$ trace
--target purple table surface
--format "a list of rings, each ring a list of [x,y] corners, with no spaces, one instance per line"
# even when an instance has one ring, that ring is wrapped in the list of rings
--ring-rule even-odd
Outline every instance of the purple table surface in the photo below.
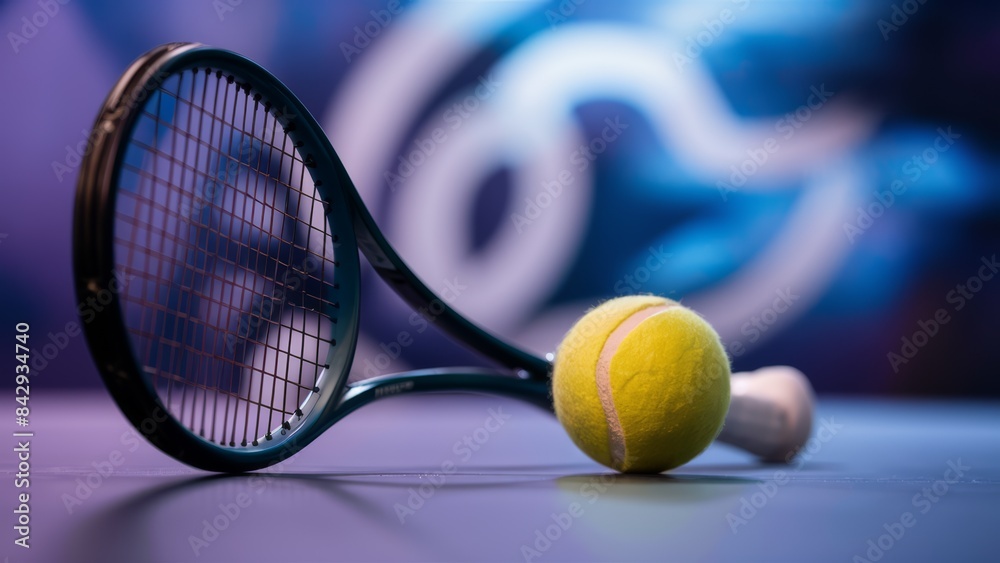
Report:
[[[140,440],[105,393],[39,391],[31,397],[29,489],[16,489],[18,456],[13,397],[7,392],[0,403],[10,405],[8,444],[0,458],[5,562],[293,561],[995,561],[1000,544],[994,511],[1000,504],[1000,409],[997,403],[821,400],[814,437],[801,458],[789,466],[761,465],[740,451],[716,444],[689,465],[659,476],[620,476],[592,462],[576,449],[552,416],[530,406],[495,397],[475,395],[431,395],[389,398],[354,413],[276,470],[237,476],[218,476],[189,469]],[[30,549],[15,546],[18,494],[29,492]],[[503,425],[485,422],[498,414]],[[462,445],[467,436],[477,449]]]

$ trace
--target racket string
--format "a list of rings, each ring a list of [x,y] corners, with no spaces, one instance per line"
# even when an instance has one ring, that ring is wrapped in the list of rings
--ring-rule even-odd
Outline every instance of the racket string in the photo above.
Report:
[[[191,430],[214,442],[245,445],[287,426],[289,417],[302,414],[301,405],[317,388],[330,348],[336,344],[328,329],[339,303],[331,294],[338,288],[333,276],[336,260],[323,208],[304,163],[277,118],[249,89],[219,73],[191,70],[169,78],[146,104],[127,150],[116,212],[115,249],[137,281],[124,292],[127,325],[152,383],[171,413]]]

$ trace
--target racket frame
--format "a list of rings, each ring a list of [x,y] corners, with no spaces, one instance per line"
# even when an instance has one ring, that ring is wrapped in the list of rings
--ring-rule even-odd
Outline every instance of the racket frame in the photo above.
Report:
[[[106,292],[112,297],[101,313],[83,325],[87,341],[103,381],[126,418],[156,447],[184,463],[206,470],[228,472],[249,471],[278,463],[301,449],[337,421],[367,403],[392,394],[435,391],[475,391],[513,396],[551,410],[550,362],[508,344],[462,316],[424,284],[394,250],[378,228],[321,127],[291,91],[265,69],[236,53],[192,43],[169,43],[149,51],[130,65],[107,97],[95,122],[92,148],[82,163],[78,179],[74,223],[74,268],[77,300],[82,303]],[[321,378],[336,377],[334,385],[322,384],[304,402],[318,402],[294,422],[273,445],[263,440],[258,446],[224,446],[199,437],[172,416],[139,366],[124,319],[122,302],[113,285],[116,264],[114,238],[115,206],[121,161],[149,95],[161,87],[169,77],[189,69],[221,69],[223,76],[234,75],[278,110],[276,116],[301,155],[326,208],[330,226],[340,238],[334,279],[338,286],[338,323],[331,325],[337,345],[332,346]],[[459,341],[505,368],[447,368],[407,372],[346,384],[359,333],[360,265],[357,248],[363,253],[380,277],[415,310],[428,310],[434,305],[434,324]]]

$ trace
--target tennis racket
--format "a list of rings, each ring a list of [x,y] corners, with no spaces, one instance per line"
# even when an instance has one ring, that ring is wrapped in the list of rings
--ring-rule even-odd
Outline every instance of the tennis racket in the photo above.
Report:
[[[88,344],[107,388],[127,418],[160,450],[187,464],[210,471],[246,471],[272,465],[297,452],[346,414],[383,396],[426,391],[476,391],[508,395],[551,409],[550,362],[503,342],[460,315],[416,277],[382,235],[316,120],[284,85],[260,66],[234,53],[190,43],[172,43],[153,49],[132,64],[110,93],[94,125],[93,144],[82,165],[78,183],[74,227],[74,265],[78,300],[99,300],[103,312],[84,322]],[[359,330],[360,249],[382,279],[416,310],[430,312],[438,328],[497,363],[499,368],[450,368],[416,371],[347,383]],[[722,438],[765,457],[776,444],[789,453],[805,440],[798,435],[788,443],[789,417],[803,412],[804,404],[733,392],[740,431]]]

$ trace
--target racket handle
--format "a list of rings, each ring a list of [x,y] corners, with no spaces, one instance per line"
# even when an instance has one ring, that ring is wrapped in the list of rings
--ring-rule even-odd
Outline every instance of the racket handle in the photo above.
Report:
[[[814,407],[814,395],[808,379],[797,369],[787,366],[771,366],[747,373],[733,373],[731,379],[731,404],[718,440],[754,454],[768,462],[789,462],[808,439],[811,433]]]

